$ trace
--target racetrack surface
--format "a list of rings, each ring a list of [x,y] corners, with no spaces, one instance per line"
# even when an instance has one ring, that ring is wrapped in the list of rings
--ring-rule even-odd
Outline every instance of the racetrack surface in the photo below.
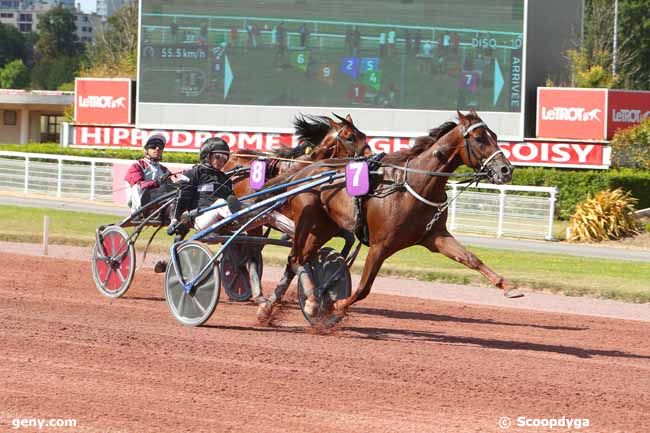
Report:
[[[162,297],[162,277],[147,268],[139,270],[132,288],[123,299],[111,300],[101,296],[93,285],[89,262],[0,253],[0,431],[12,431],[11,422],[17,418],[76,418],[76,428],[49,429],[60,432],[159,432],[282,431],[498,432],[500,417],[555,418],[589,418],[590,427],[578,431],[641,433],[650,425],[650,323],[492,307],[374,294],[353,308],[342,326],[327,336],[311,331],[291,299],[270,327],[257,326],[254,305],[228,302],[223,298],[211,320],[202,328],[184,328],[173,319]],[[539,432],[547,429],[512,427],[506,431]]]

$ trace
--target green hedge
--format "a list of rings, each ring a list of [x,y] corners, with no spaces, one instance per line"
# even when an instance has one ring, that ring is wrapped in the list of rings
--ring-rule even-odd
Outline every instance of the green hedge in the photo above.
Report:
[[[11,151],[33,153],[43,153],[59,155],[101,158],[125,159],[134,160],[142,157],[143,153],[141,150],[115,149],[93,149],[71,148],[62,147],[56,143],[31,143],[26,145],[4,145],[0,144],[0,151]],[[174,152],[165,152],[164,157],[165,162],[195,164],[198,160],[198,154],[195,152]]]
[[[518,185],[557,187],[559,191],[557,205],[557,216],[561,219],[568,219],[575,210],[576,204],[591,195],[608,188],[613,189],[620,187],[629,192],[639,201],[636,208],[641,209],[650,207],[650,171],[626,169],[614,170],[567,170],[536,167],[527,168],[517,167],[514,171],[513,184]]]
[[[588,196],[608,188],[614,189],[620,187],[629,192],[639,201],[637,208],[642,209],[650,207],[650,171],[646,170],[621,169],[615,170],[572,170],[535,167],[527,168],[517,167],[514,171],[513,184],[518,185],[558,187],[559,191],[556,214],[561,219],[568,219],[574,211],[577,203],[583,200]],[[0,145],[0,150],[6,150],[35,153],[43,153],[105,158],[128,159],[133,160],[141,157],[142,152],[138,150],[110,149],[103,150],[97,149],[64,148],[55,143],[49,144],[34,144],[24,145]],[[197,162],[197,152],[165,152],[165,161],[192,164]]]

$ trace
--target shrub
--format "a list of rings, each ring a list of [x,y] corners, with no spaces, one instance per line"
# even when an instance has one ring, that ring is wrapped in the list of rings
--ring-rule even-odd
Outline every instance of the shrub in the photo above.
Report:
[[[557,217],[564,220],[569,219],[574,212],[577,204],[589,196],[593,196],[601,190],[621,188],[629,192],[637,199],[639,208],[645,208],[650,207],[650,171],[626,169],[614,170],[573,170],[536,167],[525,168],[518,167],[514,169],[513,185],[543,186],[558,187],[558,193],[556,206],[557,212]]]
[[[605,240],[614,240],[634,235],[639,233],[639,223],[635,213],[635,204],[637,200],[628,193],[619,188],[615,190],[607,190],[597,193],[594,198],[590,197],[577,205],[576,211],[570,220],[569,228],[570,232],[569,241],[580,242],[599,242]]]
[[[612,166],[615,168],[628,168],[646,170],[650,170],[650,118],[647,118],[638,125],[618,131],[613,138],[611,143],[612,149]]]

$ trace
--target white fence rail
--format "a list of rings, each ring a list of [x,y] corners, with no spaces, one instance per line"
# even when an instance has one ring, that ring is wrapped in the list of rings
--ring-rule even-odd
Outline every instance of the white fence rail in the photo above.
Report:
[[[470,187],[454,201],[449,208],[448,225],[451,232],[468,233],[551,240],[553,236],[552,230],[555,213],[556,188],[484,184]],[[0,151],[0,190],[17,192],[48,195],[61,198],[75,198],[113,203],[113,164],[117,161],[124,162],[124,160],[105,159]],[[450,182],[448,192],[449,197],[455,197],[462,186]]]

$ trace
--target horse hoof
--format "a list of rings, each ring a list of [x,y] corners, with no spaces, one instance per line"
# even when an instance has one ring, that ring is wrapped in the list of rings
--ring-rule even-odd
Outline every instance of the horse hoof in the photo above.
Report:
[[[526,296],[524,294],[524,293],[518,290],[514,289],[509,289],[504,292],[504,297],[511,298],[518,298]]]
[[[340,300],[333,303],[333,311],[337,314],[343,315],[345,314],[346,306],[345,300]]]
[[[266,302],[260,302],[258,305],[257,314],[257,318],[260,323],[267,323],[272,314],[273,306],[269,301],[264,301]]]
[[[318,302],[310,298],[305,301],[305,302],[303,310],[304,312],[307,316],[314,317],[318,309]]]
[[[167,261],[163,260],[158,260],[154,265],[154,272],[157,273],[165,273],[168,265]]]

